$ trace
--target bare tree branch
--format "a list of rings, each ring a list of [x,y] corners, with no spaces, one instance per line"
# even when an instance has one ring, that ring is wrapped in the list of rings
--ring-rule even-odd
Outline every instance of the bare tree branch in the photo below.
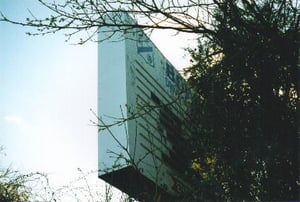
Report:
[[[4,13],[0,11],[0,21],[7,22],[18,25],[32,27],[36,28],[36,32],[27,33],[30,35],[42,35],[51,33],[55,33],[59,31],[66,31],[67,41],[74,35],[80,32],[87,32],[88,34],[85,39],[80,40],[80,44],[93,39],[99,28],[106,26],[109,27],[115,27],[119,30],[130,30],[138,27],[151,32],[154,29],[171,29],[179,32],[194,33],[214,33],[209,27],[210,22],[206,20],[211,13],[207,11],[216,5],[209,0],[193,1],[194,0],[180,1],[171,0],[165,1],[154,1],[156,0],[143,1],[137,0],[133,1],[121,0],[117,1],[113,0],[90,0],[86,1],[80,0],[67,0],[62,3],[50,2],[43,0],[38,0],[42,6],[48,9],[50,13],[48,17],[40,18],[36,17],[29,9],[30,16],[24,21],[17,21],[9,18]],[[120,15],[127,14],[134,18],[137,21],[126,21]],[[106,17],[108,16],[115,16],[113,17]]]

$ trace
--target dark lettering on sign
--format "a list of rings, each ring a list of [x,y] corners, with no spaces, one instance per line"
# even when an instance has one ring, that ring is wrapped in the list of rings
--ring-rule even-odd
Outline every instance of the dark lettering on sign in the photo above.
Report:
[[[137,49],[138,53],[147,52],[152,52],[153,50],[153,48],[151,47],[137,47]]]
[[[149,64],[152,64],[150,65],[154,67],[153,55],[149,54],[148,54],[146,59]]]
[[[147,37],[144,34],[140,33],[139,32],[137,42],[136,44],[137,48],[137,52],[143,59],[147,64],[153,67],[154,67],[154,51],[151,43]]]
[[[174,67],[170,64],[167,62],[166,65],[166,76],[173,82],[175,82],[175,76]]]
[[[184,80],[181,76],[175,69],[168,61],[166,61],[165,68],[165,84],[168,89],[169,93],[173,96],[180,98],[180,102],[185,103],[191,97],[190,93],[191,93],[187,88],[186,84]]]
[[[181,94],[184,89],[184,85],[185,86],[183,82],[184,82],[180,75],[177,73],[175,69],[170,63],[166,62],[166,86],[169,87],[170,92],[174,95]]]
[[[182,91],[184,87],[182,86],[184,86],[183,81],[180,75],[178,73],[176,76],[176,82],[175,80],[177,88],[180,92]]]

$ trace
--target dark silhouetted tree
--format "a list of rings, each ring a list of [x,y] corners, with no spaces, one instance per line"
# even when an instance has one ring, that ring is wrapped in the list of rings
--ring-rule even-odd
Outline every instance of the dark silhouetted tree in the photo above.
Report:
[[[299,121],[297,111],[299,100],[299,10],[293,6],[293,1],[277,1],[222,1],[214,11],[215,25],[215,36],[205,35],[199,41],[199,46],[197,50],[190,50],[194,59],[194,64],[187,72],[190,76],[189,81],[198,94],[191,109],[194,119],[198,121],[195,127],[194,146],[194,171],[193,176],[199,185],[199,196],[207,199],[226,200],[299,200]]]

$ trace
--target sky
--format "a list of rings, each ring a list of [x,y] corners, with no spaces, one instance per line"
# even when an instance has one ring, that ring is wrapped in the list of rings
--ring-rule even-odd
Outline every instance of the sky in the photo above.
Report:
[[[97,42],[88,42],[83,45],[72,45],[72,41],[66,43],[63,33],[52,34],[43,36],[29,36],[24,33],[33,29],[0,22],[0,143],[4,148],[5,155],[0,154],[0,168],[9,166],[23,172],[34,172],[38,171],[47,173],[50,180],[54,186],[63,186],[78,176],[77,167],[86,172],[97,171],[97,128],[91,125],[90,120],[96,120],[90,109],[97,112]],[[164,55],[179,69],[189,65],[189,57],[184,57],[185,53],[183,48],[194,43],[191,36],[181,35],[174,37],[170,31],[157,31],[152,34],[151,38]],[[27,8],[39,16],[45,16],[47,10],[34,0],[0,0],[0,11],[12,19],[23,20],[29,15]]]

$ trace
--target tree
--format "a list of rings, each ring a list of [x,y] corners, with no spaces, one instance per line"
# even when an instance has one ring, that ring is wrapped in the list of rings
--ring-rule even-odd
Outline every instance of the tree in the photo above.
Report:
[[[198,122],[196,129],[198,136],[194,136],[195,158],[198,164],[196,168],[198,181],[200,177],[200,192],[207,198],[230,200],[294,200],[299,199],[299,136],[297,132],[299,128],[299,121],[296,109],[299,103],[299,12],[292,1],[268,1],[254,2],[242,1],[238,3],[234,1],[226,1],[215,10],[216,28],[215,26],[216,37],[207,39],[200,39],[198,50],[191,50],[195,62],[193,67],[189,69],[191,84],[197,92],[197,98],[192,107],[193,114]]]
[[[94,36],[102,26],[115,27],[119,30],[131,30],[137,27],[151,31],[154,29],[172,29],[180,32],[195,33],[207,33],[214,34],[210,27],[210,9],[218,5],[209,0],[193,1],[183,1],[183,2],[171,0],[163,1],[151,1],[103,0],[66,0],[59,3],[53,1],[52,3],[45,0],[38,0],[42,5],[48,9],[51,14],[44,18],[39,18],[29,11],[31,17],[26,18],[23,22],[11,20],[1,12],[0,21],[8,22],[19,25],[34,27],[37,29],[37,33],[27,33],[30,35],[42,35],[62,31],[66,31],[67,40],[77,33],[82,32],[86,32],[86,38],[81,38],[79,42],[81,44],[89,40],[95,40]],[[130,22],[122,19],[122,13],[130,14],[136,21]],[[106,17],[109,15],[115,17]]]
[[[46,174],[39,172],[32,172],[24,174],[19,171],[10,168],[4,167],[0,167],[0,202],[26,202],[33,201],[46,202],[69,201],[93,201],[93,202],[117,200],[119,199],[120,202],[129,202],[133,201],[130,197],[123,193],[118,196],[117,192],[113,190],[112,185],[105,184],[105,189],[103,192],[103,194],[99,192],[100,187],[97,186],[92,189],[91,185],[95,186],[95,183],[92,184],[92,177],[96,176],[97,171],[93,171],[87,173],[78,168],[80,175],[75,179],[68,184],[58,189],[54,189],[50,185],[48,177]],[[2,154],[3,147],[0,146],[0,158]],[[1,162],[1,157],[0,159],[0,164]]]
[[[19,201],[17,202],[38,201],[55,201],[54,197],[55,193],[51,189],[49,186],[47,176],[42,173],[37,173],[21,174],[20,172],[16,171],[15,171],[8,168],[0,170],[0,202],[12,202]]]
[[[53,13],[47,18],[38,18],[33,15],[24,22],[18,22],[10,19],[1,13],[1,21],[27,26],[36,27],[38,32],[33,34],[46,34],[66,30],[68,38],[79,32],[87,32],[87,37],[80,40],[79,44],[92,39],[100,27],[107,26],[115,27],[119,30],[130,31],[137,27],[150,31],[154,29],[170,29],[180,32],[199,33],[199,49],[190,51],[194,58],[194,65],[187,71],[190,83],[197,95],[191,108],[193,119],[197,121],[192,124],[194,134],[191,144],[192,151],[190,159],[191,168],[189,174],[199,188],[192,195],[195,199],[236,200],[294,200],[298,198],[299,184],[298,156],[299,146],[297,107],[299,103],[299,85],[298,81],[299,71],[299,5],[297,1],[277,0],[233,0],[173,1],[175,0],[158,1],[92,0],[88,1],[74,0],[67,0],[62,3],[49,3],[43,0],[38,1]],[[118,13],[127,13],[137,20],[132,23],[123,20]],[[114,17],[105,17],[110,13],[115,13]]]
[[[49,185],[49,182],[47,177],[45,174],[37,172],[32,172],[27,174],[23,174],[17,171],[10,168],[3,168],[1,165],[0,170],[0,202],[13,202],[42,201],[55,201],[55,194]],[[0,158],[3,154],[3,148],[4,147],[0,146]]]

